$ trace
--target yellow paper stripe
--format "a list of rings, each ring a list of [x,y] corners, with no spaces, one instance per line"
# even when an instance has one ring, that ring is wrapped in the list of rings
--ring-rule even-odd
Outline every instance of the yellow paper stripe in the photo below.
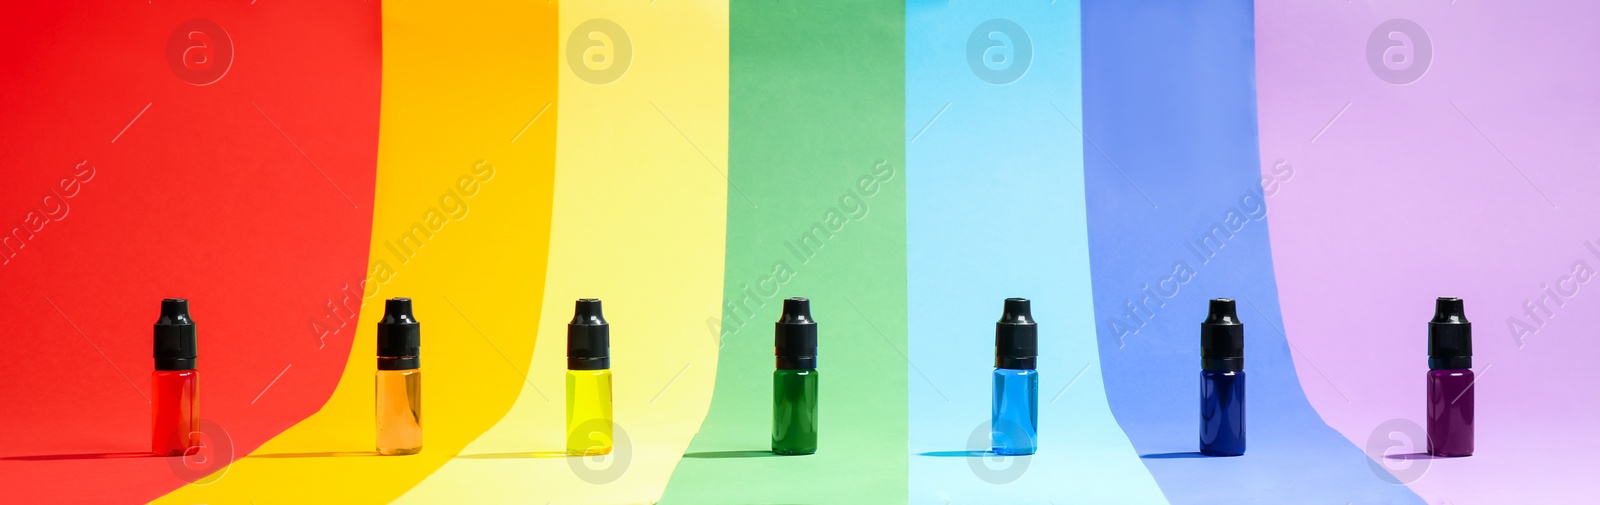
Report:
[[[383,503],[395,498],[442,465],[505,414],[524,385],[542,303],[554,170],[556,35],[555,6],[515,0],[491,5],[386,1],[383,10],[383,89],[371,263],[373,272],[347,367],[331,398],[320,411],[271,440],[208,483],[181,488],[158,501],[174,503]],[[415,456],[374,457],[374,373],[375,325],[383,313],[382,298],[412,296],[423,333],[422,348],[424,450]]]
[[[503,420],[399,501],[403,503],[647,503],[656,500],[708,409],[716,367],[716,324],[721,312],[726,201],[728,5],[712,0],[666,2],[622,1],[565,2],[561,6],[560,106],[556,190],[549,273],[531,380],[537,389],[527,388]],[[565,329],[578,297],[601,297],[611,329],[617,447],[611,457],[600,460],[564,457],[564,409]]]

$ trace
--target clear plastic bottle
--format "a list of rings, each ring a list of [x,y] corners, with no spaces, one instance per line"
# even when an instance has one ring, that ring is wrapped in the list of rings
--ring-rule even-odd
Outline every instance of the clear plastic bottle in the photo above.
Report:
[[[1207,317],[1201,324],[1202,371],[1201,376],[1199,449],[1202,454],[1210,456],[1242,456],[1246,449],[1244,347],[1244,327],[1237,317],[1235,301],[1227,298],[1211,299]]]
[[[816,369],[817,345],[817,325],[811,317],[808,298],[789,298],[784,301],[782,314],[775,326],[775,370],[773,376],[773,398],[772,451],[780,455],[799,455],[814,454],[818,447],[818,373]]]
[[[377,369],[375,380],[375,407],[376,451],[382,455],[406,455],[419,453],[422,448],[422,426],[420,348],[420,325],[414,317],[411,298],[395,298],[386,301],[385,314],[378,324]]]
[[[161,314],[154,326],[154,348],[155,370],[152,374],[152,452],[159,456],[181,456],[198,444],[199,416],[197,354],[197,336],[196,327],[190,317],[187,299],[173,299],[162,300]]]
[[[992,451],[1001,455],[1032,455],[1038,450],[1038,373],[1036,369],[1037,355],[1037,326],[1031,315],[1030,301],[1022,298],[1010,298],[1005,300],[1003,315],[996,327],[996,368],[993,375],[993,388],[991,426]]]
[[[1427,376],[1427,407],[1426,416],[1429,454],[1440,457],[1471,456],[1474,451],[1475,400],[1474,396],[1475,376],[1471,369],[1471,323],[1464,317],[1464,301],[1459,298],[1442,297],[1436,300],[1436,312],[1429,324],[1429,370]]]
[[[609,325],[603,317],[601,301],[597,299],[579,299],[576,304],[575,316],[568,327],[568,371],[566,376],[567,396],[566,408],[567,452],[571,455],[598,455],[611,453],[613,446],[612,389],[612,376],[609,364]]]

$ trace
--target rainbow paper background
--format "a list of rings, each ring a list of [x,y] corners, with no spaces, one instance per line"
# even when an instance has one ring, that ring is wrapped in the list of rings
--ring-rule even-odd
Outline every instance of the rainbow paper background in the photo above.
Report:
[[[1600,392],[1584,380],[1600,315],[1590,284],[1600,263],[1600,80],[1598,6],[1576,1],[1482,2],[881,1],[597,0],[578,2],[174,2],[1,6],[0,121],[0,355],[0,503],[523,503],[548,504],[1583,503],[1600,492],[1582,455],[1599,450]],[[1477,454],[1447,461],[1422,456],[1425,325],[1435,296],[1462,296],[1476,328]],[[160,297],[189,297],[200,332],[204,452],[192,458],[148,457],[149,330]],[[984,457],[994,319],[1005,296],[1031,297],[1041,328],[1041,451],[1029,459]],[[1196,456],[1197,324],[1211,297],[1237,297],[1247,329],[1250,452],[1235,459]],[[602,297],[612,326],[618,448],[608,459],[562,456],[564,326],[576,297]],[[412,296],[424,329],[425,451],[409,457],[372,456],[372,351],[382,298]],[[821,330],[821,450],[810,457],[769,455],[771,331],[782,297],[810,296]]]

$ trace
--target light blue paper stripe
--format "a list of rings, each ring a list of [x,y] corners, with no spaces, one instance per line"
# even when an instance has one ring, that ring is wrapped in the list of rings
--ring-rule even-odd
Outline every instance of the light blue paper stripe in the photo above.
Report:
[[[911,504],[1165,503],[1163,496],[1107,407],[1094,335],[1084,194],[1081,123],[1079,2],[998,2],[913,0],[907,3],[906,45],[908,193],[910,472]],[[995,327],[1005,297],[1029,297],[1040,326],[1040,447],[1033,457],[996,461],[967,451],[987,449]]]

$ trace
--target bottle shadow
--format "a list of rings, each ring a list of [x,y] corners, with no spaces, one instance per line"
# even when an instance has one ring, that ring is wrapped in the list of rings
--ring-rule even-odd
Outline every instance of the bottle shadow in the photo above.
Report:
[[[685,453],[683,457],[687,458],[704,459],[723,459],[746,458],[773,457],[780,456],[769,450],[735,450],[731,451],[706,451],[690,453]]]
[[[460,459],[541,459],[556,458],[579,457],[571,455],[563,451],[533,451],[531,452],[518,452],[475,454],[456,455],[455,458]]]
[[[19,461],[47,461],[70,460],[113,459],[155,457],[163,457],[150,452],[125,452],[91,453],[61,454],[0,457],[0,460]]]
[[[1386,459],[1401,460],[1417,460],[1440,459],[1451,459],[1447,457],[1436,456],[1423,452],[1425,453],[1417,453],[1395,454],[1385,456]]]
[[[920,453],[921,456],[936,457],[999,457],[1002,456],[990,450],[965,450],[961,451],[933,451]]]
[[[281,459],[292,458],[317,458],[348,457],[379,456],[378,452],[356,451],[332,451],[330,452],[313,452],[291,453],[258,454],[246,456],[250,458]]]
[[[1203,458],[1208,458],[1212,457],[1199,452],[1191,451],[1187,452],[1180,452],[1158,453],[1140,455],[1140,459],[1180,459]]]

